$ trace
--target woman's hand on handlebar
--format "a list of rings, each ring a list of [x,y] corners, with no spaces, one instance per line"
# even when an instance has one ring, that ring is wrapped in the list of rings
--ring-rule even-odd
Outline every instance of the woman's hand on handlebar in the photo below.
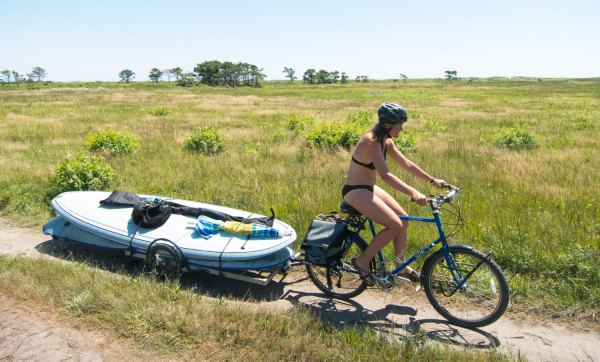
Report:
[[[411,195],[411,197],[412,201],[416,202],[418,205],[423,206],[427,205],[428,199],[427,201],[427,197],[423,194],[415,190],[414,191]]]
[[[440,188],[444,187],[446,185],[446,181],[442,179],[438,179],[434,178],[431,182],[435,187]]]

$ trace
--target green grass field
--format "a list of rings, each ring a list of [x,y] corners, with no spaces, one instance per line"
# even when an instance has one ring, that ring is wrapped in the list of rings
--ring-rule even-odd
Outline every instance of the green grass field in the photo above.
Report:
[[[283,312],[251,310],[229,302],[227,298],[209,299],[194,290],[175,283],[159,282],[145,276],[117,278],[101,269],[78,263],[61,263],[0,255],[0,287],[3,291],[3,296],[33,310],[42,308],[55,314],[58,319],[79,329],[102,331],[104,335],[125,339],[146,351],[151,351],[157,360],[205,361],[257,360],[264,361],[364,361],[372,360],[397,361],[437,361],[441,360],[495,362],[521,360],[504,355],[492,348],[485,350],[432,343],[423,330],[405,337],[380,335],[376,330],[359,325],[343,327],[322,320],[306,308],[296,308]]]
[[[279,218],[294,226],[301,238],[311,220],[317,214],[338,209],[340,193],[351,152],[342,148],[309,148],[303,135],[309,129],[289,131],[289,117],[308,117],[316,124],[342,120],[353,111],[374,110],[383,100],[403,103],[411,117],[404,129],[414,132],[418,148],[408,156],[433,175],[465,188],[461,201],[467,224],[454,242],[473,244],[479,249],[490,250],[509,278],[512,295],[510,310],[576,318],[596,323],[600,304],[600,212],[598,191],[600,172],[600,80],[505,81],[419,81],[317,86],[291,85],[287,83],[268,83],[262,88],[182,88],[169,84],[106,84],[102,83],[5,86],[0,88],[0,215],[26,226],[39,227],[53,216],[48,202],[52,199],[55,168],[66,156],[81,153],[89,133],[110,129],[130,132],[139,137],[140,149],[136,154],[114,156],[104,154],[107,163],[116,171],[114,181],[108,188],[202,201],[267,214],[272,206]],[[198,125],[213,125],[225,138],[225,150],[219,154],[205,155],[186,151],[182,144]],[[518,151],[497,147],[490,141],[500,130],[521,128],[534,135],[540,147]],[[414,224],[409,231],[410,250],[415,251],[431,239],[432,232]],[[396,166],[394,172],[425,194],[436,192],[425,182],[414,180]],[[399,192],[394,194],[410,213],[424,213]]]

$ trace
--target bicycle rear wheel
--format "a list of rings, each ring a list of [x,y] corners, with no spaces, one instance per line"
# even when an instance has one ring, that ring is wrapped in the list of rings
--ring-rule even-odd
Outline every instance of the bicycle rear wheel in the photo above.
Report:
[[[442,249],[427,258],[422,270],[422,283],[429,301],[436,310],[451,323],[461,326],[471,328],[488,325],[500,318],[507,308],[509,300],[509,289],[505,278],[498,265],[484,254],[467,246],[457,245],[449,245],[450,265],[446,260]]]
[[[346,237],[343,245],[346,245],[345,251],[341,258],[329,266],[325,266],[310,264],[306,264],[306,269],[309,277],[316,287],[327,295],[331,297],[342,299],[348,299],[356,296],[360,294],[365,290],[367,286],[364,280],[360,279],[360,273],[355,269],[351,263],[351,259],[360,255],[367,247],[367,243],[360,237],[354,235],[350,235]]]

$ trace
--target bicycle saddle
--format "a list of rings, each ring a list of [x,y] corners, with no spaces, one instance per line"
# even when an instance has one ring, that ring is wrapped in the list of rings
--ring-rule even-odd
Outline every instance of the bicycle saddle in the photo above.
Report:
[[[345,200],[341,203],[340,207],[340,211],[346,213],[351,214],[349,215],[361,216],[362,214],[347,202]]]

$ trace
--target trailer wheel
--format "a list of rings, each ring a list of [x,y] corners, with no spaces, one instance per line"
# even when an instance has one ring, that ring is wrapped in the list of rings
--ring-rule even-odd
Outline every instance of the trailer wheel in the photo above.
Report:
[[[148,249],[146,260],[150,272],[163,279],[171,280],[175,280],[179,279],[182,273],[182,263],[183,265],[182,257],[178,251],[172,246],[166,243],[155,241]]]

